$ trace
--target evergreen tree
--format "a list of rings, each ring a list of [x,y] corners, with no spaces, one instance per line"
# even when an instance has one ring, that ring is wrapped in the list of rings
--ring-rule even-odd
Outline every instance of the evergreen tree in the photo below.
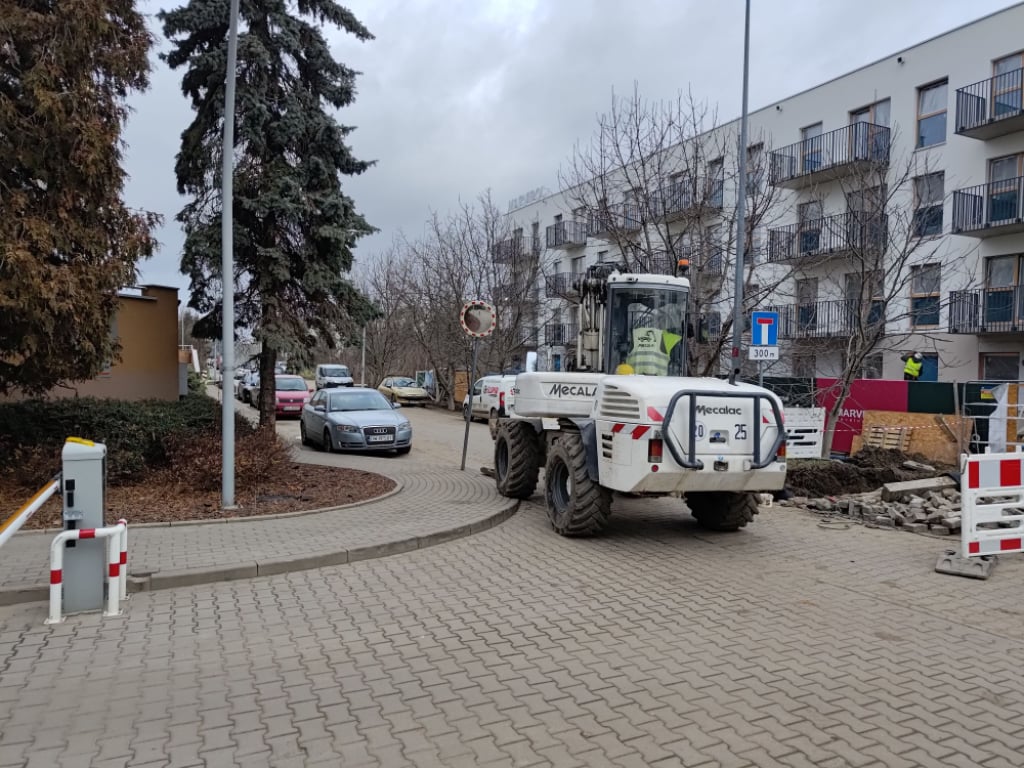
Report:
[[[260,424],[274,424],[274,371],[278,353],[300,354],[312,337],[330,342],[371,311],[370,305],[346,277],[357,239],[374,231],[342,189],[341,177],[362,173],[373,164],[355,159],[345,140],[353,129],[339,124],[327,110],[341,108],[354,102],[356,72],[334,60],[319,26],[328,23],[364,41],[374,38],[349,10],[330,0],[241,0],[237,65],[233,218],[236,274],[228,279],[235,289],[236,322],[252,329],[262,344]],[[186,235],[181,267],[191,280],[191,306],[206,315],[195,331],[216,336],[221,324],[221,214],[220,179],[229,6],[228,0],[191,0],[186,5],[159,15],[173,48],[164,58],[172,68],[186,67],[182,85],[196,116],[184,133],[176,167],[179,192],[192,198],[178,216]]]
[[[6,0],[0,8],[0,393],[16,388],[37,395],[59,384],[90,379],[118,357],[119,345],[111,330],[118,307],[117,290],[135,283],[137,261],[153,252],[152,232],[157,216],[128,210],[121,199],[126,175],[121,165],[121,135],[128,111],[125,101],[129,91],[148,86],[148,51],[153,41],[132,0],[80,0],[74,3],[37,0]]]

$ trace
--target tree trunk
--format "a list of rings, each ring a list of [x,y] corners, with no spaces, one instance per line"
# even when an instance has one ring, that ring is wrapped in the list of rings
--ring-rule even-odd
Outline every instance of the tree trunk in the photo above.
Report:
[[[851,388],[851,382],[844,377],[835,385],[840,387],[838,396],[826,414],[825,426],[822,443],[822,458],[828,459],[831,455],[837,423]]]
[[[260,359],[260,386],[258,402],[259,410],[259,426],[274,429],[276,422],[276,364],[277,352],[264,341]]]

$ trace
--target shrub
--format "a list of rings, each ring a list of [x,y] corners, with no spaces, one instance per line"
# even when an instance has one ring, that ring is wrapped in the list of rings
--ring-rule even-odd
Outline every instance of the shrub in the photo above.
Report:
[[[191,393],[179,401],[122,401],[91,398],[75,398],[0,404],[0,455],[13,457],[6,469],[19,484],[31,487],[44,481],[60,470],[60,453],[67,436],[77,436],[104,443],[108,449],[107,471],[109,484],[139,481],[149,472],[166,467],[169,463],[169,446],[205,435],[220,438],[221,405],[204,394]],[[236,413],[236,433],[240,438],[253,432],[254,427],[242,416]]]
[[[217,490],[221,487],[222,445],[219,432],[191,436],[180,434],[172,437],[168,442],[169,462],[162,474],[166,480],[182,489],[200,492]],[[277,484],[288,479],[292,472],[293,459],[286,444],[273,429],[265,428],[247,432],[236,441],[235,481],[238,488],[254,488],[263,483]]]

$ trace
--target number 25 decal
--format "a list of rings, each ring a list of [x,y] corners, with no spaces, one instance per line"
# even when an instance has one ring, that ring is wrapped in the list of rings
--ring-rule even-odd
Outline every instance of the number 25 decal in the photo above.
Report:
[[[735,433],[734,438],[737,440],[743,440],[747,439],[747,429],[745,425],[741,424],[735,424]]]

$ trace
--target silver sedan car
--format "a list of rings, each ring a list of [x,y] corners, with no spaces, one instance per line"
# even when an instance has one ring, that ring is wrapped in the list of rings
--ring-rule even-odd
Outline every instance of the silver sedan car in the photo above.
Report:
[[[331,388],[317,391],[303,408],[300,420],[300,432],[303,445],[315,444],[328,451],[352,450],[367,451],[394,451],[402,455],[411,450],[412,428],[408,419],[397,410],[402,406],[392,404],[376,390],[367,388]]]

